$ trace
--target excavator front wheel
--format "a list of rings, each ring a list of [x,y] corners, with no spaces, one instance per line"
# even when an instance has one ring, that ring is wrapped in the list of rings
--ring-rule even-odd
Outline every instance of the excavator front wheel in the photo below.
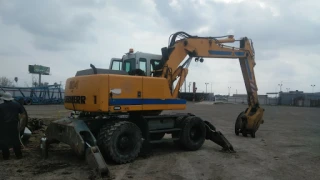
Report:
[[[113,122],[108,122],[102,127],[98,136],[98,145],[104,157],[113,161],[120,164],[128,163],[134,161],[139,154],[142,144],[142,134],[140,128],[132,122],[124,121],[117,121]]]

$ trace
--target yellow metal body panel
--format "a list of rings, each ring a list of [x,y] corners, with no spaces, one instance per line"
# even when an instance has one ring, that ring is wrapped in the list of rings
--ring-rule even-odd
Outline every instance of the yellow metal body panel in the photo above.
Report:
[[[113,75],[109,75],[109,92],[115,91],[116,93],[112,93],[112,97],[113,98],[109,97],[114,100],[119,99],[134,99],[141,98],[141,94],[139,98],[138,96],[138,92],[142,93],[142,77],[140,76],[133,76],[115,75],[111,74]],[[122,109],[117,110],[117,105],[116,105],[114,106],[110,106],[108,110],[111,112],[133,111],[138,111],[142,110],[142,105],[125,105],[121,104],[123,105],[119,105]]]
[[[167,99],[172,98],[172,96],[169,89],[170,89],[166,79],[165,78],[151,77],[143,77],[143,98],[156,98]]]
[[[69,78],[67,79],[65,89],[65,101],[64,105],[66,109],[72,110],[83,111],[93,112],[104,111],[108,111],[108,99],[109,93],[108,95],[109,90],[108,83],[109,75],[100,74],[100,75],[91,76],[93,75],[85,76],[81,76]],[[85,97],[85,102],[81,101],[81,98]],[[96,96],[96,101],[94,100]],[[79,100],[77,100],[80,99],[80,103]]]
[[[64,104],[66,109],[91,112],[126,112],[131,111],[154,110],[182,110],[186,108],[185,100],[181,100],[173,97],[169,89],[166,78],[137,76],[107,74],[97,74],[95,75],[79,76],[67,79],[65,94],[66,103]]]

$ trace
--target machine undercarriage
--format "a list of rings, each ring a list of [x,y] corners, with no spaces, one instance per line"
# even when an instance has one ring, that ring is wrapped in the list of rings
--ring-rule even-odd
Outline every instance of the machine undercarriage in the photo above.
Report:
[[[48,145],[52,143],[57,143],[61,142],[70,145],[74,152],[81,157],[85,157],[89,165],[97,170],[101,175],[110,174],[105,160],[110,160],[118,164],[122,164],[132,162],[139,156],[147,156],[152,150],[152,144],[168,141],[172,141],[177,145],[186,150],[193,151],[197,150],[202,147],[205,140],[210,140],[222,147],[222,151],[227,152],[235,152],[233,147],[221,132],[217,131],[215,127],[209,122],[203,120],[199,117],[192,114],[181,114],[183,113],[174,114],[151,116],[144,116],[140,114],[122,114],[97,116],[89,113],[80,113],[77,117],[73,116],[53,121],[48,127],[46,133],[46,140],[42,146],[44,153],[48,153]],[[171,138],[167,139],[163,138],[167,134],[171,134]]]

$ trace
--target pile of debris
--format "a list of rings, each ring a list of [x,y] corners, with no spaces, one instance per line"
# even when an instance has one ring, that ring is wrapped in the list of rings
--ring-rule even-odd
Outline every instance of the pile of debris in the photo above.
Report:
[[[46,127],[46,126],[43,121],[44,120],[42,120],[38,118],[29,118],[28,121],[27,127],[31,130],[34,135],[35,133],[38,134],[40,132],[44,132]]]
[[[43,134],[45,132],[46,126],[43,121],[43,120],[36,118],[28,118],[28,122],[26,127],[25,128],[24,133],[20,135],[23,142],[29,141],[29,138],[30,140],[32,134]]]

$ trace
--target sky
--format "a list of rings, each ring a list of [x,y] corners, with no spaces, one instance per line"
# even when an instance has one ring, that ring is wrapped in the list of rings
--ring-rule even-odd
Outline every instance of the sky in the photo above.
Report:
[[[318,12],[320,8],[320,1],[314,0],[141,0],[137,1],[125,0],[54,0],[50,1],[36,0],[21,1],[17,0],[0,0],[0,76],[5,76],[11,79],[18,77],[17,86],[31,86],[32,77],[37,78],[37,76],[28,73],[28,65],[36,64],[50,67],[51,75],[42,76],[42,81],[52,84],[55,82],[64,84],[67,78],[74,76],[77,71],[90,68],[90,62],[99,68],[109,68],[110,59],[114,57],[122,57],[131,47],[136,51],[161,54],[161,48],[167,46],[169,36],[178,31],[183,31],[191,35],[204,36],[220,36],[232,34],[238,39],[245,36],[252,39],[256,55],[255,59],[256,65],[254,69],[258,87],[258,94],[264,94],[281,90],[278,85],[282,83],[282,91],[297,90],[308,92],[312,91],[311,83],[315,85],[314,92],[320,91],[320,16]],[[228,94],[228,87],[231,87],[230,93],[244,94],[246,91],[238,59],[220,59],[208,58],[202,63],[193,61],[190,65],[186,83],[195,82],[199,92],[206,91],[205,83],[209,83],[207,91],[217,94]],[[238,42],[231,45],[238,48]]]

